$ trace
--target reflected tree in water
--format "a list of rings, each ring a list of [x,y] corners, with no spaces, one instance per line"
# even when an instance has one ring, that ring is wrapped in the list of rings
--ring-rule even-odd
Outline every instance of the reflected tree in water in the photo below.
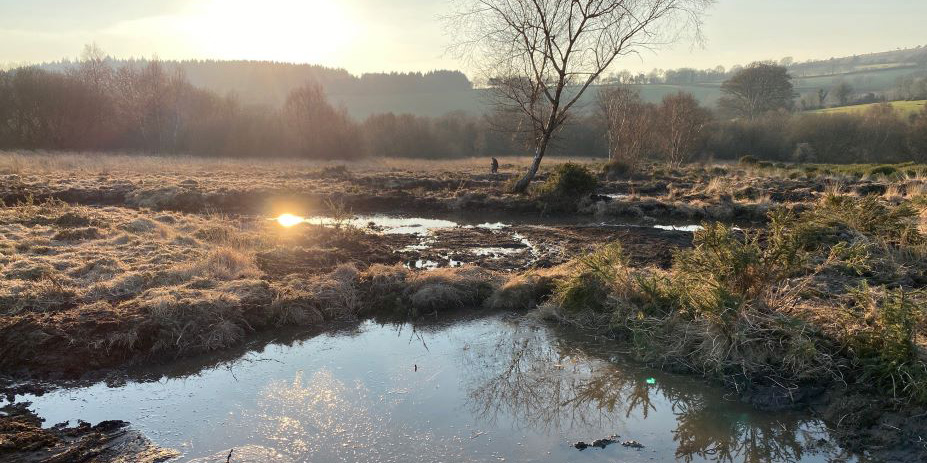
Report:
[[[818,422],[795,415],[779,414],[773,416],[753,410],[747,405],[720,398],[716,389],[698,385],[695,381],[665,375],[650,385],[645,371],[631,367],[621,367],[609,361],[601,345],[551,336],[545,329],[523,324],[493,341],[464,350],[462,363],[472,381],[469,386],[469,403],[475,414],[492,424],[505,415],[514,417],[521,427],[550,430],[591,427],[620,431],[628,419],[647,418],[658,411],[658,404],[668,402],[677,422],[672,436],[676,444],[675,457],[682,462],[709,461],[736,463],[793,462],[810,455],[819,455],[834,463],[854,460],[826,438],[827,432]]]

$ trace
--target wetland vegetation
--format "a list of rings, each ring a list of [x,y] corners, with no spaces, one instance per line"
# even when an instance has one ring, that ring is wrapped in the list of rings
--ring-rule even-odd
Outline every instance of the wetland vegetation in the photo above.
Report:
[[[427,331],[430,323],[498,323],[495,317],[528,317],[533,330],[566,330],[595,338],[606,359],[627,365],[597,382],[623,392],[647,386],[631,370],[690,374],[707,379],[709,393],[756,410],[766,420],[795,413],[797,432],[815,428],[838,455],[863,461],[921,456],[927,378],[924,296],[926,178],[920,165],[765,165],[745,160],[738,164],[645,165],[634,175],[617,178],[595,160],[550,165],[527,196],[507,192],[517,159],[502,158],[500,174],[484,174],[485,167],[471,161],[362,161],[350,163],[282,161],[280,166],[204,159],[9,153],[3,156],[0,225],[1,300],[0,361],[7,398],[5,440],[31,429],[36,448],[64,448],[79,435],[83,453],[113,448],[113,435],[91,428],[41,428],[23,400],[60,419],[139,420],[141,415],[106,417],[94,406],[62,416],[53,398],[144,383],[137,371],[154,368],[148,379],[183,377],[203,369],[234,372],[272,351],[282,355],[332,329]],[[535,430],[545,406],[532,400],[587,404],[582,378],[569,379],[574,397],[559,401],[547,396],[539,366],[519,368],[527,378],[505,378],[522,386],[478,386],[471,394],[502,394],[506,419]],[[640,402],[620,395],[593,401],[595,413],[611,419],[615,408]],[[390,365],[417,370],[432,357],[428,352],[396,355]],[[580,436],[557,424],[558,442],[609,437],[606,426]],[[292,458],[326,454],[261,445],[245,452],[280,452]],[[718,443],[700,444],[700,436],[675,441],[702,445],[698,459],[717,460]],[[208,455],[177,447],[170,438],[154,438],[156,445],[181,451],[188,458]],[[670,447],[639,435],[627,435],[661,452]],[[143,445],[134,451],[164,457],[171,452]],[[467,336],[453,349],[470,349],[477,341]],[[182,373],[157,373],[174,365],[187,365]],[[142,419],[141,430],[167,431]],[[744,461],[740,452],[729,449],[728,461]],[[664,399],[686,408],[693,399]],[[203,444],[215,454],[226,443]],[[598,375],[602,367],[588,366],[583,373]],[[807,445],[777,441],[794,449]]]

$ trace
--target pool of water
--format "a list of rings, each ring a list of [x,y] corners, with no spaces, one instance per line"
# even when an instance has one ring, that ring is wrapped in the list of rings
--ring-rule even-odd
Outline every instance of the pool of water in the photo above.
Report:
[[[65,421],[119,419],[129,421],[159,445],[184,452],[180,461],[222,461],[234,448],[232,461],[333,462],[496,462],[579,462],[710,461],[743,462],[788,461],[805,462],[856,461],[834,445],[821,423],[800,414],[759,412],[725,397],[724,391],[703,385],[699,380],[664,374],[625,363],[610,344],[549,327],[531,319],[498,315],[433,326],[366,322],[350,329],[283,344],[271,343],[236,360],[183,376],[156,370],[143,373],[154,381],[64,389],[39,397],[23,396],[49,425]],[[578,441],[590,442],[616,434],[617,444],[579,451],[572,445]],[[620,445],[627,440],[639,441],[643,449]]]

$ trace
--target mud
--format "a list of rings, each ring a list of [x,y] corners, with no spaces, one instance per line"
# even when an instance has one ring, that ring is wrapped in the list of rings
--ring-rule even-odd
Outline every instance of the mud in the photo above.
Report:
[[[167,461],[179,455],[176,451],[158,448],[140,433],[128,427],[128,423],[121,421],[104,421],[94,425],[80,421],[77,426],[69,427],[64,422],[48,428],[41,427],[43,420],[28,409],[30,403],[18,403],[0,408],[0,460],[9,463],[155,463]]]

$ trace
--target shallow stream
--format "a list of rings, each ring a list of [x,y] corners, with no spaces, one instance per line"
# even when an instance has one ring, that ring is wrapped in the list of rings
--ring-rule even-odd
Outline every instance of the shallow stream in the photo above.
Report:
[[[608,343],[584,337],[527,318],[496,315],[434,325],[384,324],[368,321],[354,327],[301,340],[267,344],[237,359],[196,372],[188,363],[180,376],[175,368],[137,372],[151,380],[111,386],[103,384],[60,390],[38,397],[23,397],[49,425],[81,419],[95,423],[107,419],[127,420],[158,444],[184,452],[180,461],[223,462],[233,448],[231,461],[330,462],[496,462],[641,462],[645,461],[804,462],[856,461],[836,446],[821,423],[801,414],[758,412],[697,379],[670,375],[628,364]],[[614,435],[615,443],[603,448],[575,449],[576,441],[591,442]],[[634,440],[644,447],[621,445]]]

